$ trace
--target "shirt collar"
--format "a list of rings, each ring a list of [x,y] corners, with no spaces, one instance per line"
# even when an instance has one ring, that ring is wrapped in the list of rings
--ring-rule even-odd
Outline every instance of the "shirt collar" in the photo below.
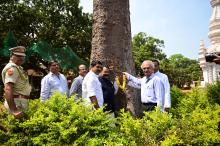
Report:
[[[147,78],[146,76],[146,82],[147,82],[153,78],[155,74],[153,72],[150,77]]]
[[[49,75],[52,75],[50,76],[55,75],[54,73],[50,72],[49,71]],[[60,76],[60,73],[58,73],[58,76]]]
[[[99,75],[96,74],[92,71],[90,71],[92,75],[97,77],[98,79]]]
[[[19,66],[12,61],[11,60],[8,62],[18,67],[21,67]]]
[[[159,70],[153,74],[155,74],[155,75],[160,73]]]
[[[80,79],[84,79],[84,77],[80,75],[78,76]]]
[[[81,75],[80,75],[77,77],[83,78],[85,78]]]

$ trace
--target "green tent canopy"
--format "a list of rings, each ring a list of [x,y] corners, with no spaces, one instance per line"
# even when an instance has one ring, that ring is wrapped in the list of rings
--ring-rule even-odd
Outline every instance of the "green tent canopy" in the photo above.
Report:
[[[6,36],[3,43],[3,48],[0,49],[0,56],[3,57],[9,57],[10,55],[10,53],[9,49],[13,47],[17,46],[17,42],[14,36],[12,31],[9,31]]]
[[[26,56],[27,54],[26,59],[29,60],[30,58],[30,57],[37,54],[43,60],[47,62],[49,62],[52,60],[56,60],[60,65],[63,70],[65,70],[72,69],[77,70],[78,66],[81,64],[86,64],[86,62],[82,60],[73,52],[71,48],[67,47],[59,48],[54,48],[50,46],[47,42],[41,41],[35,44],[31,47],[27,49]]]
[[[77,70],[77,69],[80,64],[85,64],[86,66],[86,62],[81,59],[74,53],[70,47],[56,48],[53,47],[46,42],[44,41],[39,41],[39,42],[32,45],[32,46],[33,47],[27,48],[26,55],[26,61],[30,62],[32,61],[31,58],[33,56],[37,56],[45,62],[49,62],[52,60],[56,60],[60,65],[62,70],[66,70],[70,69]],[[10,57],[10,53],[9,49],[13,47],[17,46],[17,42],[14,36],[12,31],[9,31],[6,36],[3,43],[3,48],[0,48],[0,57],[1,62],[5,61],[6,59],[4,58],[8,58]]]

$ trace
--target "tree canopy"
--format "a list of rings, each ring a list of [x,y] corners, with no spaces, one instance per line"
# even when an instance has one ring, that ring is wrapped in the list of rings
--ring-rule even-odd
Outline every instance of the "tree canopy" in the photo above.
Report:
[[[141,64],[144,60],[147,60],[156,59],[160,61],[160,71],[168,75],[171,85],[175,85],[181,88],[185,85],[189,86],[192,82],[192,81],[196,81],[201,79],[202,73],[197,60],[190,59],[186,57],[181,54],[175,54],[167,58],[165,53],[163,53],[162,49],[164,46],[164,41],[147,35],[146,33],[141,32],[139,33],[133,37],[132,42],[132,48],[133,56],[135,61],[136,69],[136,73],[140,75],[141,75],[142,72],[140,68]]]
[[[88,61],[90,55],[91,45],[92,23],[91,14],[85,13],[82,12],[82,7],[79,7],[79,0],[16,0],[9,0],[5,1],[1,1],[0,4],[0,42],[0,46],[3,46],[2,42],[8,31],[12,31],[17,39],[19,45],[23,45],[27,47],[39,41],[44,41],[48,42],[52,46],[56,48],[70,47],[75,53],[83,59]]]
[[[132,44],[132,50],[133,56],[135,61],[136,71],[137,74],[141,74],[141,72],[140,68],[141,64],[144,60],[148,60],[155,59],[162,60],[166,58],[166,56],[162,51],[163,46],[164,48],[164,41],[153,37],[152,36],[148,36],[146,33],[142,32],[139,33],[133,37]]]
[[[164,72],[166,72],[169,77],[171,84],[177,85],[177,86],[182,88],[185,85],[189,86],[192,82],[193,81],[201,80],[200,79],[202,73],[197,60],[190,59],[186,57],[181,54],[175,54],[171,56],[170,55],[169,59],[163,62],[162,63],[161,67]]]

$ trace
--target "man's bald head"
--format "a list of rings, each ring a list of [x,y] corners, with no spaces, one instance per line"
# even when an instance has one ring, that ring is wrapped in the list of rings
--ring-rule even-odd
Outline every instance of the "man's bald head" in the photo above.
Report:
[[[145,76],[150,77],[154,72],[154,63],[153,62],[149,60],[145,60],[145,62],[144,60],[141,66],[141,70],[142,69],[145,75]]]
[[[84,77],[87,73],[87,69],[85,65],[84,64],[80,64],[82,65],[79,65],[78,70],[79,75],[83,76]]]

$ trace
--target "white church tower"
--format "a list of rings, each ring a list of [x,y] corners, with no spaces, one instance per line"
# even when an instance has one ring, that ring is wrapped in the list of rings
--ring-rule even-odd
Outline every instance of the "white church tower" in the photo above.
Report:
[[[220,52],[220,0],[210,0],[211,5],[213,9],[210,21],[208,37],[209,37],[211,44],[210,48],[205,48],[203,41],[200,42],[199,55],[199,62],[201,69],[202,67],[204,81],[202,83],[203,86],[213,83],[220,78],[220,65],[218,65],[214,63],[210,63],[205,61],[205,54],[208,53]]]

